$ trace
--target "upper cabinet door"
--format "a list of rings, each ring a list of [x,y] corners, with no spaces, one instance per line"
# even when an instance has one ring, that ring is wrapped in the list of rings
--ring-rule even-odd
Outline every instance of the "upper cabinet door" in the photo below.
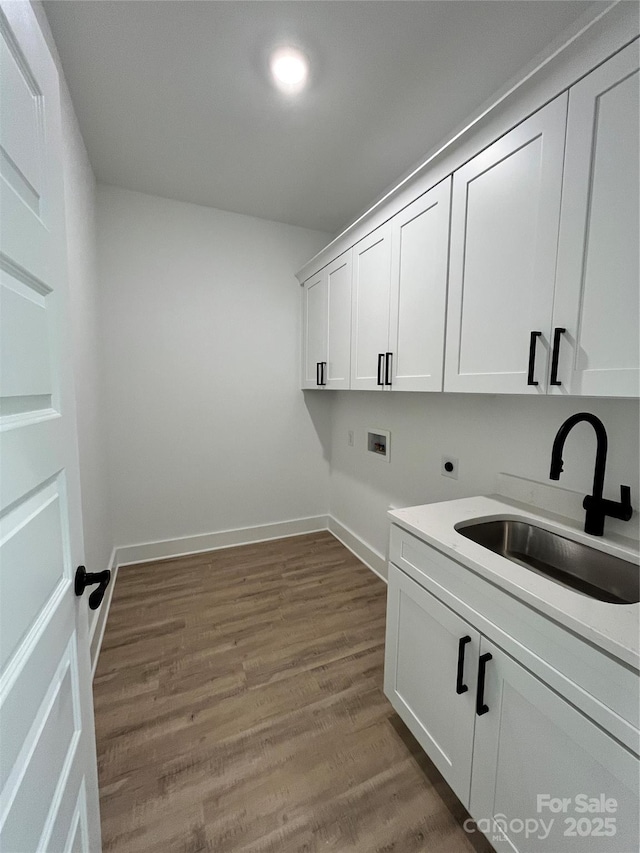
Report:
[[[554,327],[567,329],[560,337],[557,379],[563,384],[550,387],[554,393],[577,395],[639,396],[639,264],[638,235],[640,230],[639,207],[639,106],[640,96],[638,46],[635,42],[594,71],[570,90],[565,166],[554,318]]]
[[[384,370],[383,365],[389,345],[389,318],[391,242],[391,223],[385,223],[353,247],[352,329],[351,356],[351,388],[357,390],[373,390],[384,387]]]
[[[352,254],[350,249],[326,267],[326,272],[328,307],[327,361],[325,380],[327,388],[341,390],[350,389],[351,339],[351,296],[352,274]]]
[[[504,393],[546,393],[546,375],[557,250],[567,103],[566,92],[490,146],[454,174],[453,188],[450,273],[445,378],[445,391]],[[530,344],[534,330],[543,333],[535,338],[532,354]],[[533,370],[529,370],[530,354],[534,357]]]
[[[451,186],[451,178],[447,178],[392,218],[392,245],[390,323],[390,349],[393,360],[393,389],[404,391],[441,391],[443,371]]]
[[[321,364],[325,365],[327,358],[327,279],[325,273],[322,271],[304,283],[303,300],[303,342],[302,389],[318,388],[323,380]]]

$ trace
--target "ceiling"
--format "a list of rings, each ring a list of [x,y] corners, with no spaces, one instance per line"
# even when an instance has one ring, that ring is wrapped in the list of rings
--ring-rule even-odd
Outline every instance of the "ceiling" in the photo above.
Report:
[[[476,0],[403,2],[376,0],[298,0],[293,2],[168,0],[140,2],[54,0],[44,3],[97,180],[152,194],[336,233],[374,200],[578,18],[607,3]],[[272,47],[286,42],[300,46],[311,59],[311,85],[294,100],[276,92],[267,78],[267,56]]]

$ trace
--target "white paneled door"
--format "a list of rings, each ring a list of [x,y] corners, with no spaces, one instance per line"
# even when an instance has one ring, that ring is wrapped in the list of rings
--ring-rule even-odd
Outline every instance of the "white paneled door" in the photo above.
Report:
[[[66,251],[63,193],[61,122],[57,72],[29,2],[0,3],[1,94],[0,169],[0,264],[1,286],[0,446],[2,469],[0,484],[0,849],[5,853],[99,851],[100,845],[97,776],[85,600],[75,597],[73,577],[83,555],[74,399],[66,314]]]

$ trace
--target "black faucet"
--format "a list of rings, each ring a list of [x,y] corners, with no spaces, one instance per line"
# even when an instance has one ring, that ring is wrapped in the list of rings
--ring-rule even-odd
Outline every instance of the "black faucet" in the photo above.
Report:
[[[590,535],[602,536],[604,531],[604,519],[608,516],[626,521],[631,519],[633,511],[629,486],[620,486],[621,502],[615,502],[603,498],[603,491],[608,443],[605,427],[600,419],[591,413],[582,412],[571,416],[560,427],[554,440],[551,459],[550,479],[559,480],[563,469],[562,451],[568,434],[577,423],[585,421],[593,426],[597,439],[597,446],[592,495],[585,496],[583,506],[586,511],[584,531]]]

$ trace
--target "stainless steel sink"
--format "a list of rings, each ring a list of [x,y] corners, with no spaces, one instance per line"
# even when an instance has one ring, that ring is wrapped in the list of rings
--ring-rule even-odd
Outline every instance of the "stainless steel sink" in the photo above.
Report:
[[[456,530],[462,535],[493,552],[548,578],[557,583],[599,600],[617,604],[629,604],[640,602],[640,571],[637,565],[523,521],[500,519],[457,526]]]

